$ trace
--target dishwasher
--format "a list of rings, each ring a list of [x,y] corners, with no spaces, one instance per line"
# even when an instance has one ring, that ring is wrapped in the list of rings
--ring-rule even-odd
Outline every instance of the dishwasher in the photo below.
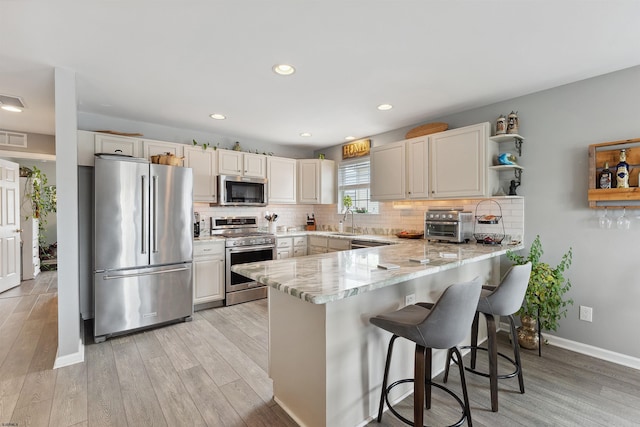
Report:
[[[390,243],[386,242],[375,241],[359,240],[355,239],[351,241],[351,249],[356,249],[374,247],[390,245]]]

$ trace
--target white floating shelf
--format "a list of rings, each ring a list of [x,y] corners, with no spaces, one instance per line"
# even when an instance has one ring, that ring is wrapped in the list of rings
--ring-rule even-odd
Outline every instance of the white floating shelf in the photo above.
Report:
[[[501,171],[506,170],[511,170],[516,169],[523,170],[525,169],[521,166],[517,165],[497,165],[495,166],[489,166],[490,169]]]
[[[525,138],[518,134],[502,134],[500,135],[495,135],[488,138],[492,140],[499,143],[503,142],[507,142],[516,139],[524,142]]]

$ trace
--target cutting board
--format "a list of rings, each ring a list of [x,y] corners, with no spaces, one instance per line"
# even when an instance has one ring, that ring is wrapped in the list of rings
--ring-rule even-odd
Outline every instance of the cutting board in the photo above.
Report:
[[[422,136],[444,131],[448,129],[448,124],[441,122],[433,122],[435,123],[430,123],[419,126],[412,129],[407,132],[405,136],[406,139]]]

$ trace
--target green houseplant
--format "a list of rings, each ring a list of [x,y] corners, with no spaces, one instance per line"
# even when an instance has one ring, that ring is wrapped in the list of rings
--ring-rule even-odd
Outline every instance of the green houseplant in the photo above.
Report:
[[[46,252],[46,237],[44,232],[47,221],[47,215],[57,212],[56,187],[48,184],[47,176],[39,169],[35,165],[27,171],[28,184],[27,182],[25,197],[29,197],[31,204],[31,216],[38,219],[39,232],[38,234],[40,250]]]
[[[523,325],[531,319],[524,319],[526,317],[539,318],[541,330],[547,330],[556,331],[561,317],[566,317],[568,304],[573,304],[573,299],[564,299],[564,295],[571,288],[571,281],[563,275],[572,263],[572,247],[563,255],[560,262],[555,268],[540,260],[543,254],[542,245],[539,234],[532,243],[528,256],[518,255],[511,251],[507,253],[508,259],[518,265],[524,264],[530,261],[532,265],[532,270],[528,286],[522,306],[516,314],[520,315],[523,319]]]

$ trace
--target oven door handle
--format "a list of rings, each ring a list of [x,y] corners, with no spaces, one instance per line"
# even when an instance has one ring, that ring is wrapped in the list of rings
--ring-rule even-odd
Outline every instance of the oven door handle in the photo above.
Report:
[[[227,252],[231,253],[246,252],[251,252],[260,250],[269,249],[273,250],[275,247],[275,245],[261,245],[259,246],[247,246],[229,247],[227,248]]]
[[[460,222],[452,221],[427,221],[426,224],[429,225],[456,225],[460,224]]]

